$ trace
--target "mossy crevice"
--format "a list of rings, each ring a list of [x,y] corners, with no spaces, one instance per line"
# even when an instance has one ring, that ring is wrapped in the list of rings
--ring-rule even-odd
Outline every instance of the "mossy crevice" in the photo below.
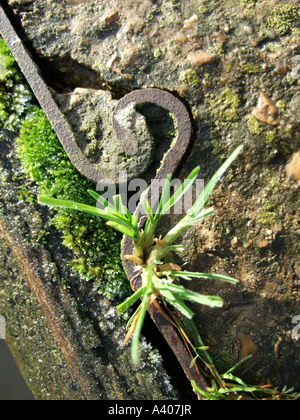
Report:
[[[127,279],[124,273],[120,257],[120,246],[121,236],[108,228],[102,220],[79,214],[75,212],[61,211],[55,212],[52,222],[62,234],[64,244],[73,251],[74,257],[71,264],[84,278],[95,282],[95,287],[102,293],[110,298],[123,296],[129,292],[129,287]],[[17,152],[25,172],[38,184],[40,193],[58,198],[80,201],[94,205],[94,201],[88,196],[87,189],[95,189],[95,185],[80,174],[72,164],[66,155],[59,141],[43,111],[37,108],[22,124],[17,142]]]
[[[0,37],[0,127],[13,131],[15,131],[19,128],[23,118],[31,112],[33,111],[35,102],[34,97],[27,83],[19,70],[15,60],[9,50],[5,42]]]

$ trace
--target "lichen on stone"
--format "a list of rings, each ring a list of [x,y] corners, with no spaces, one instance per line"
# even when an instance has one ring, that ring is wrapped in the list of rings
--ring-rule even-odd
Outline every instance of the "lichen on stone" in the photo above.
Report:
[[[276,7],[272,10],[270,15],[267,20],[267,26],[275,30],[277,36],[281,36],[287,34],[291,27],[293,27],[300,18],[297,8],[294,6],[286,4],[281,4]]]
[[[259,216],[258,221],[261,225],[269,227],[273,226],[272,225],[280,222],[280,217],[274,210],[274,205],[270,200],[266,200],[263,206],[263,208]]]
[[[239,114],[240,100],[238,94],[233,90],[229,88],[226,88],[218,95],[211,94],[207,96],[207,100],[210,106],[211,111],[215,119],[215,125],[223,125],[229,123],[234,123],[238,121],[240,117],[239,118]]]
[[[261,134],[263,130],[260,123],[254,115],[250,114],[249,113],[246,117],[247,125],[249,130],[251,134]]]
[[[184,83],[192,87],[196,87],[200,85],[201,81],[199,76],[196,71],[197,70],[191,69],[186,69],[181,72],[179,76],[179,80]]]
[[[257,64],[250,63],[247,63],[243,64],[240,71],[243,73],[252,74],[256,74],[260,72],[260,66]]]

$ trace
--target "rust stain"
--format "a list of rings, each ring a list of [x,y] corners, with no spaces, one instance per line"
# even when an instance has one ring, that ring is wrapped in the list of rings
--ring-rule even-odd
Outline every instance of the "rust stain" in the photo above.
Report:
[[[191,366],[192,359],[193,357],[189,351],[186,344],[183,340],[174,324],[164,316],[159,308],[153,304],[151,304],[148,309],[148,311],[160,332],[162,333],[165,339],[176,356],[187,377],[190,381],[194,381],[200,389],[206,390],[208,384],[204,376],[201,372],[196,363]],[[202,399],[200,395],[197,398]]]
[[[89,387],[88,383],[83,376],[81,372],[85,372],[74,351],[71,343],[66,334],[65,330],[61,324],[60,315],[56,310],[57,304],[53,298],[49,294],[45,288],[41,279],[34,268],[34,259],[24,253],[24,251],[17,245],[17,241],[5,228],[5,227],[0,219],[0,237],[10,249],[24,278],[27,285],[33,294],[37,299],[45,314],[50,328],[55,339],[65,359],[68,366],[68,370],[80,385],[83,392],[87,399],[94,399]]]
[[[273,126],[277,126],[281,123],[278,119],[278,110],[276,106],[272,100],[262,92],[261,91],[260,96],[258,102],[257,107],[253,109],[252,114],[254,116],[260,121],[268,124]]]
[[[254,342],[252,338],[248,335],[241,333],[238,338],[239,338],[240,344],[240,360],[241,360],[250,355],[254,356],[256,355],[258,351],[258,347]]]
[[[213,64],[216,58],[216,54],[208,53],[202,50],[197,50],[199,51],[193,51],[188,54],[187,58],[193,66],[197,67],[201,67],[207,64]]]
[[[292,157],[290,161],[286,166],[286,173],[288,178],[291,179],[300,180],[300,151],[293,153]]]

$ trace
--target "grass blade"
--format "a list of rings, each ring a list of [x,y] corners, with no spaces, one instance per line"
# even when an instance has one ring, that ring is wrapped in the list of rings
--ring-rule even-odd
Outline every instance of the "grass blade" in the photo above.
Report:
[[[234,284],[239,283],[237,282],[239,281],[234,278],[225,275],[212,273],[200,273],[196,272],[180,271],[172,271],[171,274],[172,275],[184,278],[184,279],[189,280],[192,278],[206,278],[219,280],[227,282]]]
[[[248,360],[249,359],[253,357],[253,355],[249,355],[247,356],[241,360],[226,372],[224,375],[226,375],[230,374],[235,370],[242,364]]]
[[[139,313],[141,309],[141,304],[140,304],[133,314],[128,321],[126,325],[126,330],[128,330],[132,324],[136,317]]]
[[[124,312],[138,300],[146,290],[146,287],[142,287],[139,289],[133,294],[129,297],[122,303],[117,306],[117,311],[118,309],[119,314],[121,314]]]
[[[180,187],[175,192],[172,196],[163,206],[162,211],[161,209],[161,214],[165,214],[179,201],[192,185],[194,183],[198,176],[200,171],[200,167],[198,166],[191,172],[187,178]]]
[[[201,220],[214,214],[214,212],[213,208],[210,208],[205,210],[198,215],[194,217],[187,215],[174,227],[168,232],[162,240],[165,244],[169,246],[185,231],[187,227],[192,226],[200,222]]]
[[[111,208],[113,211],[114,207],[109,202],[109,200],[105,199],[100,195],[96,192],[92,190],[88,190],[88,193],[96,200],[105,208]]]
[[[222,308],[224,303],[223,299],[218,296],[209,296],[203,295],[190,291],[186,294],[182,296],[182,299],[185,300],[193,301],[200,304],[211,307],[215,307]]]
[[[156,223],[162,215],[162,209],[169,197],[171,180],[172,179],[172,175],[168,175],[166,178],[165,182],[160,199],[158,208],[155,215],[154,219]]]
[[[197,349],[197,352],[201,358],[209,368],[212,372],[216,372],[216,370],[214,366],[214,363],[210,355],[207,350],[203,349],[201,349],[205,347],[204,343],[194,322],[195,321],[186,318],[184,319],[183,320],[184,324],[187,329],[188,333],[193,337],[192,341]]]
[[[238,384],[243,386],[247,386],[247,385],[243,380],[238,377],[235,376],[230,373],[229,374],[225,374],[221,375],[222,377],[222,379],[227,380],[233,381],[238,383]]]
[[[135,231],[119,223],[119,221],[115,222],[116,221],[108,221],[107,224],[108,226],[112,227],[116,230],[117,230],[123,234],[133,239],[136,239],[136,235]]]
[[[138,363],[138,352],[139,340],[146,313],[147,309],[148,301],[148,294],[144,293],[143,299],[142,301],[140,313],[135,329],[132,341],[131,350],[131,354],[132,360],[135,365]]]
[[[167,292],[171,293],[174,297],[176,301],[176,299],[192,301],[204,305],[211,307],[223,307],[223,299],[217,296],[210,296],[199,294],[188,289],[187,289],[180,285],[176,285],[172,283],[167,283],[161,280],[157,282],[158,287],[161,293],[161,291],[166,295]],[[173,304],[173,301],[170,302]]]
[[[180,223],[181,223],[182,227],[187,227],[195,225],[199,223],[204,219],[213,215],[214,215],[214,211],[213,207],[210,207],[210,208],[202,210],[201,212],[195,215],[194,214],[192,211],[191,214],[187,214],[182,220]]]
[[[185,303],[178,299],[176,299],[175,302],[172,303],[173,306],[183,314],[186,318],[191,319],[194,315],[194,313]]]
[[[207,204],[210,196],[216,185],[220,179],[236,158],[243,150],[243,145],[237,147],[231,155],[226,160],[212,177],[194,204],[192,208],[195,214],[199,213]]]
[[[105,213],[105,212],[101,210],[91,206],[71,201],[67,200],[56,199],[51,197],[43,196],[39,196],[38,199],[39,203],[53,207],[57,207],[59,208],[75,210],[87,213],[96,216],[104,217]]]
[[[204,218],[209,216],[213,214],[213,209],[204,210],[204,208],[207,204],[210,196],[214,188],[218,182],[221,177],[229,167],[233,161],[243,149],[243,146],[238,146],[235,150],[230,156],[223,164],[213,176],[197,199],[194,204],[191,208],[186,216],[174,227],[168,232],[162,240],[166,245],[169,245],[175,241],[184,231],[188,226],[191,226],[199,222]]]
[[[130,237],[134,237],[132,232],[131,225],[128,220],[124,220],[121,216],[120,218],[114,211],[114,214],[108,213],[95,207],[75,202],[67,200],[62,200],[49,197],[45,196],[39,196],[38,199],[39,203],[53,207],[79,211],[82,212],[103,218],[109,221],[108,224],[109,224],[116,229],[120,231],[119,226],[124,226],[124,233],[129,234]]]
[[[149,202],[145,197],[142,202],[143,207],[147,216],[150,223],[154,223],[154,220],[152,210]]]
[[[217,296],[208,296],[200,294],[197,293],[183,287],[184,286],[177,285],[170,283],[168,283],[167,287],[174,295],[180,299],[192,301],[204,305],[212,307],[222,307],[223,305],[223,299]]]
[[[152,277],[153,273],[152,271],[153,267],[153,263],[149,262],[148,266],[147,275],[147,282],[146,291],[144,292],[139,316],[135,329],[132,341],[131,350],[131,355],[133,363],[136,365],[138,361],[138,350],[139,340],[142,328],[146,314],[148,303],[148,299],[152,292]]]
[[[186,318],[190,319],[194,316],[194,312],[186,305],[180,300],[175,298],[175,297],[169,290],[165,289],[160,289],[160,294],[173,306],[183,314]]]
[[[131,318],[128,330],[124,340],[123,341],[122,346],[123,346],[127,343],[135,329],[137,322],[139,318],[141,309],[141,305],[140,305],[134,315],[135,316]]]
[[[125,226],[131,227],[132,223],[132,216],[128,209],[122,204],[122,201],[121,196],[113,196],[115,207],[107,200],[105,199],[97,193],[91,190],[88,190],[88,193],[100,203],[105,209],[105,210],[97,208],[99,210],[105,212],[105,213],[114,215],[118,217],[118,219],[122,220],[122,224],[127,225]]]

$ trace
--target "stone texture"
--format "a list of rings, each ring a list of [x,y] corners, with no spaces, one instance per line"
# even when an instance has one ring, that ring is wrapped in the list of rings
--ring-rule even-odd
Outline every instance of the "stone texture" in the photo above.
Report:
[[[107,179],[112,180],[118,183],[119,173],[126,171],[129,180],[137,177],[143,173],[148,168],[152,161],[153,151],[153,139],[147,127],[146,121],[145,117],[135,111],[135,107],[128,111],[126,115],[120,115],[124,125],[130,125],[132,133],[134,137],[135,150],[129,155],[127,155],[116,137],[112,124],[112,111],[118,101],[112,100],[110,92],[100,90],[96,90],[81,88],[76,88],[73,92],[56,94],[54,96],[62,111],[76,134],[77,143],[84,154],[95,166],[98,171],[103,174],[103,179]]]
[[[196,309],[199,328],[221,370],[228,368],[255,348],[255,355],[238,373],[249,382],[271,382],[276,386],[291,385],[299,390],[300,343],[292,339],[292,318],[299,313],[299,271],[296,264],[299,259],[299,182],[286,174],[285,167],[300,146],[299,116],[300,102],[299,82],[295,59],[299,54],[299,8],[295,1],[219,1],[192,0],[187,2],[169,1],[43,1],[22,2],[11,0],[10,4],[39,63],[44,77],[61,98],[74,98],[78,87],[104,98],[107,94],[95,93],[95,89],[109,91],[116,100],[135,88],[158,87],[174,92],[181,97],[190,108],[194,121],[193,145],[178,175],[183,179],[195,165],[201,164],[201,176],[207,180],[234,146],[244,143],[245,151],[215,192],[212,200],[217,214],[203,226],[192,229],[182,239],[187,250],[181,262],[188,262],[190,270],[225,272],[239,279],[241,283],[235,288],[218,284],[193,282],[191,287],[208,293],[219,293],[227,303],[221,311]],[[270,100],[277,112],[274,126],[252,114],[262,93]],[[88,111],[76,126],[79,134],[84,124],[99,137],[111,128],[108,117],[95,121]],[[198,68],[187,59],[200,50],[215,55],[214,61]],[[166,227],[175,220],[170,217],[165,223]],[[103,100],[109,110],[112,102]]]

